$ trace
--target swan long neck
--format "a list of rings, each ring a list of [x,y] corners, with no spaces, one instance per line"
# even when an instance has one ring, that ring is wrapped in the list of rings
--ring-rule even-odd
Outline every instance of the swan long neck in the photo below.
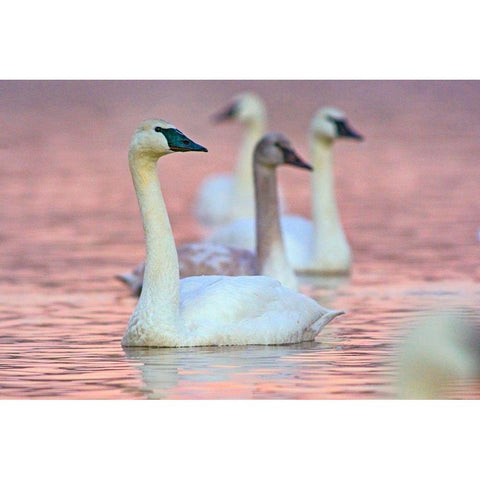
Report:
[[[142,217],[145,235],[146,251],[145,270],[142,291],[135,312],[154,309],[160,322],[173,325],[174,320],[178,318],[179,306],[179,277],[178,258],[173,235],[156,170],[157,158],[151,156],[147,153],[138,153],[130,152],[129,157],[129,164]]]
[[[254,176],[256,211],[256,248],[257,258],[261,275],[265,275],[277,279],[283,284],[288,287],[296,290],[298,287],[298,282],[293,270],[287,261],[280,224],[276,172],[276,168],[269,167],[254,161]]]
[[[245,131],[234,174],[234,195],[237,200],[241,198],[251,202],[253,206],[254,193],[252,160],[255,147],[260,138],[264,135],[266,127],[266,121],[263,117],[247,122]]]
[[[312,214],[315,233],[314,232],[315,241],[314,254],[316,255],[322,247],[325,247],[325,241],[346,243],[346,241],[337,206],[335,195],[333,165],[333,151],[332,153],[333,141],[330,139],[319,139],[312,137],[311,142],[311,156],[314,169],[311,175],[312,189]]]

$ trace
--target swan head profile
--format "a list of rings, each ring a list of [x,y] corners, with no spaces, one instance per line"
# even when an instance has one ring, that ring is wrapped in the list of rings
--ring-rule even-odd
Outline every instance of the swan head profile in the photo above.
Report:
[[[363,140],[363,136],[354,131],[349,124],[345,113],[334,107],[322,107],[314,116],[311,123],[311,131],[316,138],[325,139],[332,141],[341,138],[347,138],[354,139],[359,141]]]
[[[233,101],[227,105],[227,106],[214,116],[214,120],[218,123],[231,119],[235,119],[242,123],[247,124],[265,120],[266,116],[266,110],[265,105],[261,98],[256,94],[252,92],[245,92],[234,97]]]
[[[130,145],[130,151],[134,153],[140,153],[145,157],[150,157],[155,160],[164,155],[179,151],[197,151],[208,152],[206,148],[192,141],[172,124],[164,120],[158,119],[150,119],[142,122],[135,131],[132,137]]]
[[[268,133],[261,138],[256,147],[254,156],[256,164],[259,164],[270,168],[274,168],[286,164],[309,170],[314,170],[311,166],[302,160],[294,150],[286,136],[280,133]]]

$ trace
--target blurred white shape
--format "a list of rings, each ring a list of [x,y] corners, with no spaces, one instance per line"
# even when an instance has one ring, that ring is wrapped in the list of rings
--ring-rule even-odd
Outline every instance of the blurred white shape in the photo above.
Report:
[[[418,322],[406,338],[401,350],[398,377],[398,394],[400,398],[409,399],[439,399],[448,397],[448,389],[456,383],[478,378],[480,371],[480,335],[477,326],[464,320],[454,313],[440,313]]]

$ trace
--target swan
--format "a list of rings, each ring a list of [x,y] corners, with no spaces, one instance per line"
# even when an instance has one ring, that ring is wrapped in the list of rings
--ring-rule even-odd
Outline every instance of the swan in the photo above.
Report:
[[[296,343],[313,339],[327,323],[344,312],[328,310],[309,298],[282,286],[279,281],[263,276],[196,276],[179,279],[178,256],[156,169],[158,158],[177,151],[208,151],[204,147],[192,141],[169,122],[154,119],[143,121],[133,134],[129,149],[129,166],[142,217],[145,236],[146,250],[145,274],[142,291],[122,339],[122,346],[163,347]]]
[[[263,275],[278,279],[284,286],[298,291],[298,280],[286,257],[280,228],[276,173],[276,167],[283,165],[290,165],[309,170],[312,168],[298,156],[285,136],[278,133],[271,133],[266,135],[258,142],[253,155],[256,214],[256,255],[247,250],[210,243],[191,243],[179,246],[177,250],[179,261],[180,278],[199,275]],[[139,295],[141,291],[145,264],[141,264],[132,271],[117,276],[118,279],[127,284],[134,295]]]
[[[235,119],[245,125],[245,133],[234,173],[211,175],[200,186],[196,199],[195,215],[199,222],[206,226],[211,228],[228,223],[234,219],[245,217],[254,217],[255,211],[253,185],[252,158],[254,147],[266,131],[266,111],[264,103],[259,96],[251,92],[246,92],[236,96],[231,104],[214,117],[219,122],[229,119]]]
[[[350,127],[344,113],[335,107],[324,107],[315,114],[312,120],[310,130],[310,139],[313,170],[311,175],[312,187],[312,205],[313,217],[312,221],[300,216],[285,215],[280,219],[288,259],[295,271],[307,274],[341,274],[349,271],[352,259],[351,250],[344,233],[338,212],[334,189],[333,164],[333,145],[336,139],[347,138],[359,140],[363,138]],[[253,249],[255,240],[253,219],[240,219],[218,229],[209,237],[208,241],[238,248]]]
[[[480,374],[480,333],[477,325],[468,322],[450,312],[438,312],[425,319],[419,321],[409,333],[401,346],[397,374],[397,393],[399,398],[408,399],[434,399],[447,398],[449,389],[456,383],[470,381],[478,378]]]

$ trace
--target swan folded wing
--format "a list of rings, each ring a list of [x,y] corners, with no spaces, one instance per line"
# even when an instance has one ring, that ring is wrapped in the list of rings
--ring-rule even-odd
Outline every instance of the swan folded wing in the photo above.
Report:
[[[217,244],[209,243],[191,243],[182,245],[178,249],[179,265],[181,278],[202,275],[254,275],[258,272],[255,255],[251,252],[243,249],[236,249]]]
[[[180,280],[181,293],[180,316],[183,326],[195,336],[197,342],[208,343],[213,341],[219,344],[273,344],[290,343],[313,339],[324,324],[328,323],[328,318],[321,324],[323,318],[332,312],[322,307],[309,298],[285,288],[277,281],[268,277],[235,277],[210,276],[206,277],[192,277]]]

